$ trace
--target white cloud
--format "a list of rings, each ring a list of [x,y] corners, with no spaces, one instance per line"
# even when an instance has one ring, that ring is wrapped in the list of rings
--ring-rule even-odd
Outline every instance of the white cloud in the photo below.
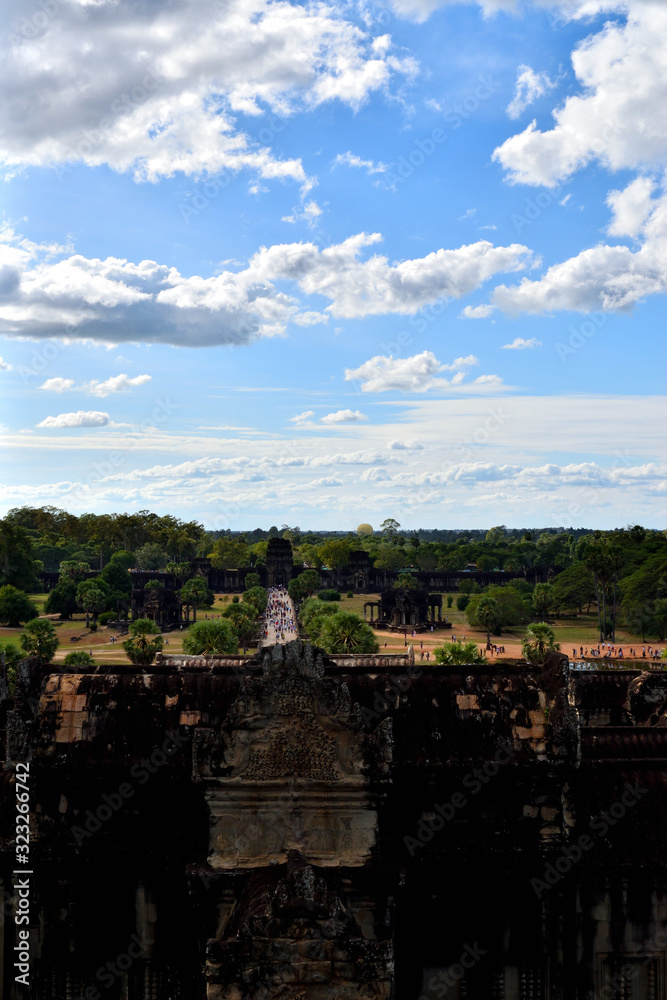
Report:
[[[139,375],[131,378],[122,373],[101,382],[94,380],[81,386],[81,389],[99,398],[103,398],[113,393],[129,391],[132,388],[145,384],[150,381],[152,377],[146,374]]]
[[[320,418],[320,423],[327,425],[335,425],[345,423],[364,421],[369,418],[359,411],[353,411],[349,408],[330,413]]]
[[[385,470],[373,467],[365,470],[360,477],[360,481],[365,482],[373,482],[390,481],[390,477]]]
[[[131,378],[123,373],[103,381],[93,380],[78,386],[75,385],[74,380],[60,377],[54,377],[46,380],[39,388],[43,390],[61,393],[65,391],[80,391],[101,398],[117,392],[123,392],[146,383],[151,380],[151,376],[145,374]]]
[[[12,365],[6,362],[0,356],[0,370],[11,370],[12,366]]]
[[[84,411],[80,410],[75,412],[63,413],[57,416],[48,416],[35,426],[39,428],[64,428],[87,427],[99,427],[109,425],[109,414],[104,412],[96,411]]]
[[[290,422],[300,425],[305,423],[309,423],[314,415],[314,411],[308,410],[289,418]]]
[[[304,204],[302,208],[294,210],[291,215],[282,217],[282,221],[294,224],[300,221],[305,221],[311,226],[322,213],[322,209],[313,199]]]
[[[455,371],[461,374],[463,369],[479,363],[474,355],[459,358],[450,364],[441,364],[432,352],[424,350],[421,354],[405,358],[395,358],[391,355],[387,356],[375,356],[356,369],[345,369],[345,381],[356,379],[361,380],[361,390],[365,392],[383,392],[391,390],[405,392],[424,392],[434,388],[446,388],[450,383],[445,379],[435,376],[446,370]]]
[[[423,450],[423,445],[413,439],[405,439],[401,440],[395,440],[388,442],[387,446],[389,450],[398,450],[402,451],[405,450],[410,451]]]
[[[74,387],[74,380],[61,377],[53,377],[46,380],[39,388],[43,390],[59,393],[70,390]]]
[[[514,95],[506,110],[509,117],[513,119],[518,118],[529,105],[555,87],[556,83],[550,79],[546,73],[536,73],[530,66],[523,64],[519,66]]]
[[[434,10],[451,5],[468,4],[478,6],[487,17],[502,11],[517,14],[520,10],[520,0],[392,0],[392,6],[398,15],[418,21],[425,21]],[[536,5],[553,9],[553,23],[554,27],[574,19],[591,16],[604,11],[623,10],[631,3],[642,2],[642,0],[534,0]]]
[[[385,173],[389,169],[389,165],[385,164],[380,161],[376,162],[372,160],[365,160],[348,150],[347,152],[337,155],[333,163],[333,167],[343,165],[354,168],[363,169],[370,175]]]
[[[187,0],[145,5],[126,0],[58,4],[57,16],[44,15],[38,31],[29,23],[21,0],[7,0],[0,78],[4,98],[0,127],[3,160],[8,165],[63,165],[78,159],[93,167],[104,163],[118,171],[133,171],[136,179],[153,181],[178,172],[193,175],[248,169],[266,179],[289,178],[308,184],[300,159],[278,160],[270,152],[268,139],[259,145],[236,127],[235,113],[258,116],[270,109],[274,114],[259,124],[257,133],[282,131],[288,115],[336,99],[356,109],[373,93],[385,89],[396,74],[415,75],[415,60],[398,56],[386,34],[375,38],[347,19],[333,3],[302,5],[280,0],[231,0],[222,4],[194,4]]]
[[[390,264],[385,256],[377,254],[363,262],[358,258],[363,249],[380,241],[382,235],[362,233],[323,250],[311,243],[273,246],[259,251],[251,261],[249,271],[256,276],[270,280],[293,278],[305,294],[321,294],[332,300],[328,310],[333,316],[350,318],[391,313],[412,314],[427,304],[446,298],[458,298],[474,290],[496,273],[522,270],[531,259],[531,250],[519,244],[496,248],[485,240],[453,250],[440,249],[422,258]]]
[[[642,229],[645,222],[655,207],[655,203],[652,198],[655,185],[652,179],[645,177],[638,177],[623,190],[612,190],[607,197],[607,204],[612,210],[613,218],[606,230],[610,235],[621,237],[627,236],[636,237]]]
[[[634,251],[625,246],[600,245],[583,251],[575,257],[552,266],[540,279],[532,281],[525,278],[519,285],[512,286],[500,285],[495,288],[492,298],[494,304],[508,313],[525,312],[535,314],[558,310],[575,310],[587,313],[599,310],[605,312],[627,311],[647,295],[667,292],[667,194],[654,202],[652,210],[642,227],[642,242],[638,250]],[[625,223],[630,218],[626,212]]]
[[[564,105],[554,111],[555,127],[549,131],[538,130],[534,121],[521,133],[510,138],[495,150],[494,157],[507,170],[512,181],[553,187],[595,159],[612,170],[665,164],[667,160],[667,131],[664,120],[664,108],[667,103],[667,8],[666,4],[634,1],[630,3],[616,3],[618,11],[628,8],[627,23],[609,21],[601,31],[581,42],[573,52],[572,64],[583,93],[566,98]]]
[[[322,250],[313,243],[281,244],[259,250],[242,270],[221,272],[211,277],[181,275],[175,267],[149,260],[134,263],[121,258],[91,259],[75,254],[54,262],[44,251],[23,241],[5,228],[0,245],[0,266],[4,265],[5,290],[0,307],[0,322],[4,335],[90,339],[107,343],[132,342],[158,342],[182,346],[209,346],[223,344],[247,344],[259,338],[282,335],[290,321],[311,323],[322,320],[320,312],[301,312],[298,299],[276,288],[275,281],[295,282],[305,295],[319,294],[331,301],[326,313],[349,318],[395,313],[410,314],[437,300],[465,295],[496,273],[521,270],[530,259],[530,251],[522,246],[496,247],[485,241],[453,250],[439,250],[424,257],[391,265],[381,254],[364,261],[358,259],[362,249],[381,240],[380,234],[360,234]]]
[[[462,311],[462,316],[466,318],[473,319],[487,318],[494,310],[492,306],[488,305],[481,305],[477,306],[466,306]]]
[[[503,345],[503,349],[514,350],[521,350],[530,349],[541,346],[541,342],[535,338],[525,339],[520,337],[516,337],[513,342]]]

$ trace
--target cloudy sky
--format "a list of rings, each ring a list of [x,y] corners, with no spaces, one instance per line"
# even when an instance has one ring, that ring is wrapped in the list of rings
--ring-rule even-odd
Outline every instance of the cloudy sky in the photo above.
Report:
[[[6,0],[0,69],[0,156],[4,181],[0,255],[1,513],[16,505],[51,503],[75,512],[153,509],[236,530],[277,524],[347,529],[393,515],[406,527],[665,524],[664,296],[667,289],[667,5],[661,0],[327,0],[314,3],[261,0]]]

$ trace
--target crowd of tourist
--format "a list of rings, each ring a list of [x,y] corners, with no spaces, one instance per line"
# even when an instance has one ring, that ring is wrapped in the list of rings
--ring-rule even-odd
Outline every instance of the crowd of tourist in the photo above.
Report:
[[[290,641],[298,637],[297,625],[295,620],[293,606],[286,589],[282,587],[276,587],[268,589],[268,600],[264,620],[264,638],[278,642]]]
[[[595,646],[587,647],[581,645],[578,653],[576,647],[572,648],[572,660],[594,658],[610,658],[624,659],[624,646],[608,643],[599,643]],[[642,645],[641,650],[641,658],[656,661],[662,657],[662,650],[657,647]],[[632,658],[640,658],[639,647],[629,646],[627,655]]]

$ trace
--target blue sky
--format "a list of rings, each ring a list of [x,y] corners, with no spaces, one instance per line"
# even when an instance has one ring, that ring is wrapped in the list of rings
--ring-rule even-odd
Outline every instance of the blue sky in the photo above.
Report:
[[[278,523],[344,529],[394,516],[406,527],[555,524],[609,527],[637,522],[660,527],[665,511],[663,311],[667,277],[666,8],[655,0],[444,0],[302,4],[273,0],[172,0],[171,4],[100,0],[45,0],[30,6],[15,1],[6,6],[0,135],[4,179],[0,269],[2,476],[0,508],[51,503],[75,512],[153,509],[236,530]]]

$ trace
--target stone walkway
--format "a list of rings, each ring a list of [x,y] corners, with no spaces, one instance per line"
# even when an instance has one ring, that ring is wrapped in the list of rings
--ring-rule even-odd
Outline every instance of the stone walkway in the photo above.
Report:
[[[285,643],[298,639],[298,631],[293,603],[286,590],[282,588],[270,588],[268,592],[268,604],[264,619],[264,627],[268,634],[262,637],[261,644],[266,646],[278,643]],[[287,624],[283,626],[280,622],[281,619],[294,624],[293,628]]]

